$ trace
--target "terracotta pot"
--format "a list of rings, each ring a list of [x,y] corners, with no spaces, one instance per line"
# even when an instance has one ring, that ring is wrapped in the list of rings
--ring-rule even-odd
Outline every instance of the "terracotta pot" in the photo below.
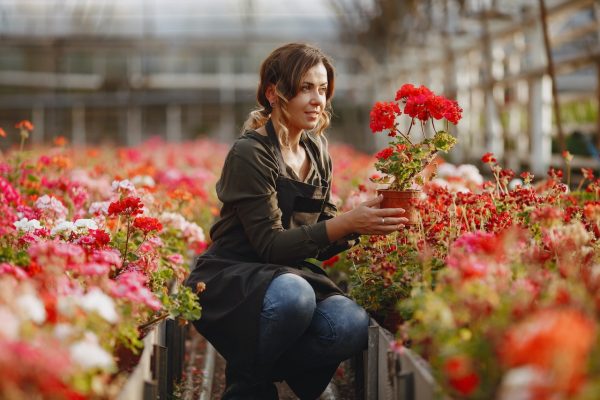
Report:
[[[382,189],[377,191],[378,194],[382,194],[384,197],[380,205],[381,208],[403,208],[406,212],[401,216],[408,218],[408,222],[404,225],[417,225],[419,222],[419,211],[416,206],[416,201],[421,195],[421,190],[406,190],[400,191],[394,190]]]

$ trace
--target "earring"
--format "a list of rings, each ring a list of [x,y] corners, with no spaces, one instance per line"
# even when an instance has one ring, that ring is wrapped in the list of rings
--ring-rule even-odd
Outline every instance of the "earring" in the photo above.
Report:
[[[270,102],[270,106],[273,108],[274,106],[275,108],[276,102]]]

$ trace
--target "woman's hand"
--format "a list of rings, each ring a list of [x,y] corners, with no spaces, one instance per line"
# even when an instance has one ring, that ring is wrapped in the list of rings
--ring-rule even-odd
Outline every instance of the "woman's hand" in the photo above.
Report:
[[[404,228],[404,224],[409,220],[400,216],[406,211],[401,208],[390,208],[380,209],[379,206],[383,198],[382,194],[377,197],[364,202],[352,210],[340,215],[326,221],[326,228],[328,237],[331,242],[335,241],[348,235],[354,233],[369,235],[386,235]]]
[[[409,220],[401,216],[406,211],[401,208],[378,208],[383,198],[382,194],[379,196],[361,203],[360,205],[345,214],[349,227],[353,233],[372,235],[386,235],[404,228],[404,224]]]

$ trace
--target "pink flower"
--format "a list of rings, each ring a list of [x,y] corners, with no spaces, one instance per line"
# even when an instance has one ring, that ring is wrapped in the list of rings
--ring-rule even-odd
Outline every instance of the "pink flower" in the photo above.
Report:
[[[14,276],[18,279],[20,280],[27,279],[28,277],[27,273],[21,268],[8,263],[0,263],[0,275],[9,274]]]
[[[150,290],[146,287],[147,277],[139,272],[133,271],[122,273],[117,277],[111,289],[111,293],[114,297],[126,299],[134,303],[140,303],[145,305],[151,309],[156,311],[162,308],[162,304]]]
[[[118,250],[114,249],[108,249],[104,250],[98,250],[94,252],[90,258],[91,261],[95,261],[101,263],[111,265],[117,268],[120,268],[122,264],[121,256]]]
[[[176,265],[180,265],[184,263],[183,262],[184,260],[182,255],[178,253],[174,253],[176,254],[169,255],[167,258],[168,261]]]
[[[17,205],[20,201],[20,194],[7,180],[0,176],[0,199],[2,199],[6,202],[10,203],[13,205]]]
[[[110,265],[94,262],[85,263],[77,266],[77,270],[80,275],[87,276],[101,276],[108,275],[110,269]]]
[[[34,244],[29,248],[29,254],[34,262],[43,268],[48,267],[66,267],[81,263],[85,261],[85,253],[82,247],[73,244],[56,241],[41,241]]]

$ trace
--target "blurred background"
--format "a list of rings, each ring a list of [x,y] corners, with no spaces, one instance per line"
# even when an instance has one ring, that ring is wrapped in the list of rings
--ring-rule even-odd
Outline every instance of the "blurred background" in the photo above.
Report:
[[[390,101],[402,83],[422,84],[457,101],[464,108],[463,119],[454,131],[460,143],[450,156],[453,162],[473,162],[490,150],[508,167],[544,173],[550,165],[561,165],[560,151],[567,149],[580,156],[573,162],[598,169],[600,134],[598,117],[600,62],[600,1],[596,0],[120,0],[0,0],[0,124],[8,133],[19,119],[29,119],[36,125],[31,140],[40,144],[64,135],[74,146],[103,144],[133,146],[156,135],[170,142],[209,137],[228,142],[235,140],[249,111],[254,107],[260,62],[277,46],[294,40],[316,44],[333,58],[337,69],[333,124],[328,134],[335,141],[349,144],[371,153],[386,139],[369,131],[369,110],[375,101]],[[7,148],[20,140],[17,133],[0,142],[0,149]]]

